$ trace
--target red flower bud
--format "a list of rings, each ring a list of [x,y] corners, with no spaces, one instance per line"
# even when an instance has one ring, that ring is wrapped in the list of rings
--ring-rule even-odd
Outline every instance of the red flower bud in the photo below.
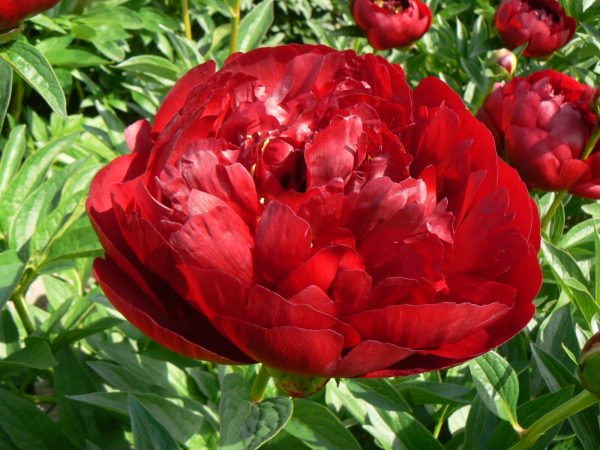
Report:
[[[57,4],[60,0],[0,0],[0,31],[8,30],[13,28],[18,25],[18,23],[27,18],[38,14],[52,7]]]
[[[367,37],[372,47],[379,50],[408,46],[420,38],[430,28],[432,17],[431,11],[427,5],[418,0],[354,0],[351,6],[352,13],[358,26],[367,32]]]
[[[582,350],[579,362],[579,377],[585,389],[599,396],[600,396],[600,333],[596,333],[586,344]]]
[[[569,42],[575,33],[576,25],[575,19],[566,15],[565,11],[556,0],[503,0],[497,12],[495,21],[496,26],[505,45],[511,50],[526,43],[529,44],[522,55],[529,57],[543,57],[551,54]]]
[[[499,67],[506,73],[504,74],[513,75],[516,69],[517,65],[517,58],[514,53],[507,49],[500,49],[493,52],[488,60],[487,65],[493,68],[495,67]]]
[[[496,87],[477,115],[490,129],[494,135],[498,149],[502,151],[530,187],[548,191],[558,191],[567,189],[574,195],[591,198],[600,198],[600,145],[596,145],[590,156],[584,161],[580,159],[583,151],[597,122],[597,118],[591,110],[595,89],[559,72],[548,70],[534,73],[524,78],[518,77],[507,83]]]

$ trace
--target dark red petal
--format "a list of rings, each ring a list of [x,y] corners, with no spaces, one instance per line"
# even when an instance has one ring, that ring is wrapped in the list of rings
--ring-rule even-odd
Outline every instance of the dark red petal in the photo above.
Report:
[[[254,362],[242,353],[223,336],[217,332],[205,316],[196,310],[188,306],[172,291],[165,287],[164,292],[156,292],[165,296],[161,301],[168,299],[171,304],[177,303],[180,313],[171,316],[168,311],[157,308],[157,299],[151,300],[132,282],[131,278],[122,271],[110,260],[96,259],[94,266],[94,273],[102,288],[113,304],[126,318],[150,337],[162,345],[172,350],[190,357],[220,363],[233,364]]]
[[[181,109],[185,105],[191,91],[196,87],[205,83],[215,72],[216,65],[214,61],[210,60],[191,70],[178,81],[164,100],[156,115],[152,132],[156,134],[160,133],[171,120]]]
[[[276,291],[286,297],[290,297],[298,293],[310,285],[315,285],[326,293],[335,279],[337,274],[341,270],[364,269],[364,263],[361,256],[352,248],[343,246],[335,245],[320,250],[307,261],[295,270],[277,287]]]
[[[312,252],[311,247],[312,236],[309,224],[304,220],[298,217],[290,208],[275,201],[271,201],[265,209],[256,228],[254,258],[255,256],[255,271],[261,279],[270,284],[279,283],[301,264],[309,258]]]
[[[340,359],[344,341],[341,335],[331,330],[308,330],[290,326],[279,327],[268,329],[243,321],[231,318],[223,317],[219,319],[225,334],[248,355],[270,367],[290,373],[311,376],[330,376],[334,371]]]
[[[413,349],[403,348],[389,343],[385,343],[369,340],[361,343],[355,347],[346,355],[342,359],[339,363],[332,376],[339,377],[355,377],[364,375],[370,372],[384,369],[393,365],[415,353]]]
[[[465,303],[460,304],[448,303],[419,305],[396,305],[377,310],[366,311],[344,319],[355,328],[364,340],[372,340],[391,343],[398,346],[418,350],[433,350],[458,341],[473,333],[490,325],[511,309],[505,305],[498,303],[481,306]]]

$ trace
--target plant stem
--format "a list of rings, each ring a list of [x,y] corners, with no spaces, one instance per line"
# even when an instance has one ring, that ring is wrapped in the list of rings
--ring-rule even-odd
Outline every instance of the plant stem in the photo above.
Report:
[[[550,206],[546,214],[543,218],[541,224],[541,230],[545,230],[549,224],[552,218],[561,204],[562,200],[568,192],[565,190],[557,192],[556,196],[554,200]]]
[[[18,293],[11,298],[13,302],[20,319],[28,335],[30,335],[34,330],[34,326],[28,312],[23,294]]]
[[[182,7],[183,21],[184,21],[185,33],[186,38],[191,41],[193,38],[192,39],[191,23],[189,11],[189,0],[181,0]]]
[[[253,385],[251,389],[251,400],[255,403],[262,401],[266,387],[270,378],[270,375],[264,365],[261,365],[260,369],[254,381]]]
[[[230,54],[236,52],[238,48],[238,42],[239,30],[240,16],[241,0],[235,0],[233,8],[231,11],[232,20],[231,18],[231,31],[230,50]]]
[[[587,159],[590,155],[594,149],[597,143],[600,138],[600,125],[597,123],[594,128],[582,153],[581,158],[583,160]]]
[[[585,409],[594,405],[600,401],[600,398],[587,391],[583,391],[562,405],[551,411],[540,418],[530,427],[523,432],[521,436],[521,440],[509,450],[525,450],[531,448],[544,433],[554,426]]]

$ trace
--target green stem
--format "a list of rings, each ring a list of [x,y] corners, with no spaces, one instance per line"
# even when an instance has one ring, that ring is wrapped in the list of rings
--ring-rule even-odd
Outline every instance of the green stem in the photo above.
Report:
[[[270,379],[270,375],[264,365],[261,365],[260,369],[254,381],[253,385],[251,389],[251,400],[255,403],[262,401],[266,387]]]
[[[235,0],[234,5],[232,10],[231,8],[231,31],[230,50],[230,54],[231,54],[237,51],[238,47],[239,26],[240,22],[240,16],[241,0]]]
[[[587,391],[583,391],[562,405],[551,411],[540,418],[530,427],[521,434],[521,440],[509,450],[525,450],[531,448],[543,434],[551,428],[579,412],[600,402],[600,398]]]
[[[445,422],[450,405],[446,405],[442,410],[433,432],[433,436],[437,439],[438,439],[440,433],[443,425]]]
[[[555,197],[546,214],[543,218],[541,224],[541,229],[544,230],[547,228],[552,218],[561,204],[562,200],[568,192],[564,190],[558,192]]]
[[[587,159],[594,149],[597,143],[600,138],[600,125],[597,123],[592,132],[584,149],[582,153],[581,158],[583,160]]]
[[[191,23],[189,11],[189,0],[181,0],[182,7],[183,21],[184,21],[185,33],[186,38],[191,41],[193,39],[192,36]]]
[[[25,329],[29,336],[34,330],[34,326],[32,321],[30,317],[26,306],[24,296],[20,293],[18,293],[11,298],[15,306],[16,310]]]

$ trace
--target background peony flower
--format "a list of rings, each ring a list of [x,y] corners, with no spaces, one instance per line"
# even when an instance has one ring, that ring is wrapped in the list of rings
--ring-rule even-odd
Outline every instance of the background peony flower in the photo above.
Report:
[[[526,43],[528,44],[522,55],[529,57],[543,57],[551,54],[562,47],[571,40],[575,32],[577,24],[574,18],[566,15],[565,11],[556,0],[503,0],[497,12],[495,20],[496,26],[505,45],[511,50]]]
[[[475,357],[508,340],[527,324],[534,312],[533,300],[542,282],[537,256],[540,237],[538,213],[517,173],[497,157],[491,133],[471,115],[457,95],[440,80],[428,77],[412,92],[399,65],[390,64],[383,58],[319,46],[289,45],[232,55],[219,72],[212,61],[196,67],[181,79],[166,98],[153,123],[139,121],[125,131],[132,153],[115,159],[93,179],[87,209],[107,254],[94,262],[95,275],[110,301],[134,324],[162,345],[189,356],[224,363],[262,362],[270,368],[298,375],[341,377],[403,375],[447,367]]]
[[[351,12],[358,26],[367,32],[367,37],[372,47],[379,50],[408,46],[425,34],[431,25],[432,15],[428,6],[418,0],[354,0],[351,5]]]
[[[8,30],[14,28],[18,23],[27,18],[38,14],[52,7],[57,4],[60,0],[0,0],[0,31]]]
[[[525,181],[533,188],[550,191],[568,190],[575,195],[591,198],[600,198],[600,146],[596,145],[591,155],[583,162],[580,157],[598,119],[590,109],[595,93],[594,89],[564,74],[551,70],[534,73],[524,78],[515,78],[507,84],[498,86],[490,95],[477,117],[486,123],[496,138],[497,147],[517,169]]]

